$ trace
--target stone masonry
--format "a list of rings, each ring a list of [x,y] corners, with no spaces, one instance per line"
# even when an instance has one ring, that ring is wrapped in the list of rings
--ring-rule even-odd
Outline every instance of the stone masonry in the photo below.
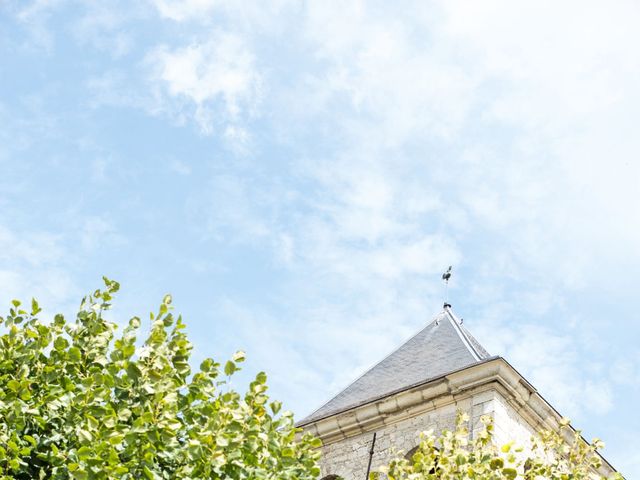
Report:
[[[450,430],[454,428],[458,409],[466,412],[470,415],[469,428],[473,435],[474,429],[483,428],[479,418],[483,415],[489,415],[494,418],[496,439],[500,444],[512,439],[522,443],[526,442],[534,431],[530,426],[523,422],[496,390],[490,390],[473,395],[467,399],[407,418],[395,422],[391,419],[383,428],[376,430],[377,435],[372,460],[372,472],[399,455],[404,455],[418,445],[420,432],[432,430],[437,434],[446,429]],[[338,475],[347,480],[365,480],[373,432],[366,432],[344,439],[325,444],[322,449],[321,467],[322,471],[321,479],[329,475]]]

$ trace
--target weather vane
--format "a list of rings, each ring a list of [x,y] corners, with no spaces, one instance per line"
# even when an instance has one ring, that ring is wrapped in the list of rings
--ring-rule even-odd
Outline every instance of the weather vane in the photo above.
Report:
[[[446,271],[442,274],[442,278],[445,283],[445,297],[444,308],[451,307],[451,306],[448,302],[448,284],[450,279],[452,275],[452,266],[450,265]]]

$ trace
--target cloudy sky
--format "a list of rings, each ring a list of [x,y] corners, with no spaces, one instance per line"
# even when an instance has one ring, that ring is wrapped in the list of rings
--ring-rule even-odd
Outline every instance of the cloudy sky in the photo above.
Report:
[[[264,368],[269,373],[272,392],[301,418],[428,322],[443,304],[442,270],[455,265],[449,299],[458,315],[492,354],[503,355],[589,437],[600,435],[608,445],[604,455],[630,478],[640,475],[638,403],[640,399],[640,134],[640,4],[635,1],[457,1],[342,2],[178,0],[117,1],[5,0],[0,5],[0,303],[36,296],[48,312],[73,312],[83,294],[99,286],[103,274],[121,281],[123,290],[114,314],[119,320],[154,309],[165,292],[172,292],[196,346],[196,356],[224,359],[239,347],[248,352],[247,374]]]

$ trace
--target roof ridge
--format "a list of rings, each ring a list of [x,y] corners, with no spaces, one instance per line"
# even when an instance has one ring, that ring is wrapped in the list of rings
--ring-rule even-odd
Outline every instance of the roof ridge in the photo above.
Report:
[[[435,315],[429,323],[421,328],[401,343],[384,357],[373,364],[356,378],[347,385],[341,388],[327,400],[305,417],[306,418],[311,418],[320,410],[334,400],[335,397],[353,385],[370,372],[394,354],[403,348],[405,344],[409,342],[420,334],[433,323],[439,321],[447,313],[443,310]]]
[[[476,359],[478,361],[482,360],[485,356],[475,348],[474,343],[465,332],[465,329],[462,328],[462,322],[455,316],[450,307],[445,307],[444,311],[449,319],[453,325],[455,330],[461,338],[464,344],[470,352]]]

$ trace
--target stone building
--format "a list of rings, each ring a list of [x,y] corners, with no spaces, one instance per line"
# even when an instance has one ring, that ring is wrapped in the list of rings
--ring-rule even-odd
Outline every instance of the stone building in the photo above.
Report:
[[[409,452],[418,445],[420,432],[431,429],[437,432],[454,427],[457,410],[469,413],[471,433],[482,427],[480,417],[487,414],[493,416],[496,442],[503,443],[512,440],[524,445],[534,432],[549,428],[557,430],[561,416],[537,391],[531,384],[502,357],[490,355],[470,333],[446,303],[443,310],[421,331],[357,379],[336,396],[297,424],[323,440],[321,466],[323,480],[341,476],[346,480],[365,480],[370,459],[372,472],[387,463],[398,450]],[[609,474],[615,470],[604,460],[601,474]]]

